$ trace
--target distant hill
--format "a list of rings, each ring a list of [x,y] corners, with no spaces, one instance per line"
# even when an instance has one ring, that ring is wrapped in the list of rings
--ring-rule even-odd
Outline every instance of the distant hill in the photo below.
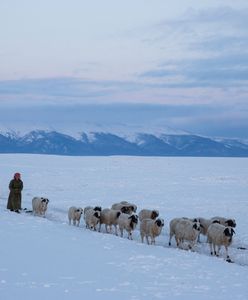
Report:
[[[2,132],[0,135],[0,153],[25,153],[48,154],[80,156],[86,155],[91,156],[124,155],[147,156],[189,156],[228,157],[248,157],[248,144],[242,141],[233,139],[217,139],[199,136],[192,134],[175,134],[161,133],[157,134],[143,133],[132,134],[132,136],[124,136],[109,132],[89,132],[91,133],[82,132],[78,138],[73,137],[69,135],[55,131],[38,130],[34,130],[21,136],[12,132]]]

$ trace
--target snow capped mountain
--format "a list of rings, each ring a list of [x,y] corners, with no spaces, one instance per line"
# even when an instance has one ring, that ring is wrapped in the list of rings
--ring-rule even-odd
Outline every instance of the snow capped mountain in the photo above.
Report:
[[[128,155],[151,156],[225,156],[248,157],[248,143],[233,139],[215,139],[196,135],[185,132],[169,130],[166,128],[164,132],[162,129],[155,131],[151,128],[146,131],[135,131],[134,129],[129,131],[124,131],[117,130],[109,131],[105,130],[97,131],[83,131],[76,136],[49,130],[34,130],[24,134],[13,131],[0,132],[0,153],[30,153],[68,155]]]

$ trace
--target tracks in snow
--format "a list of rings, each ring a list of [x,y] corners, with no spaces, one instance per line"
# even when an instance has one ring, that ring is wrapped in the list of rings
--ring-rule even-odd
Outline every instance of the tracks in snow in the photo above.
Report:
[[[232,262],[238,265],[248,267],[248,246],[241,244],[239,240],[236,240],[229,248],[229,254],[232,259]],[[50,206],[48,210],[46,215],[46,219],[52,222],[62,224],[68,224],[67,210]],[[156,240],[156,245],[159,246],[170,249],[178,249],[172,242],[172,246],[168,246],[169,235],[166,229]],[[193,252],[203,255],[209,256],[210,258],[210,253],[208,244],[204,241],[205,242],[197,243],[195,248]],[[140,242],[140,237],[138,228],[133,232],[133,238],[135,242]],[[84,222],[82,217],[79,229],[89,230],[85,228]],[[224,251],[221,251],[221,256],[218,258],[225,260],[224,256]],[[32,212],[27,210],[26,212],[29,216]],[[101,233],[107,233],[102,231]],[[24,210],[22,214],[24,214]]]
[[[229,248],[229,254],[235,264],[248,267],[248,252],[247,250],[248,246],[242,244],[237,239]],[[47,215],[47,219],[53,222],[61,223],[63,224],[68,223],[67,211],[59,208],[51,207]],[[176,245],[168,246],[169,235],[166,229],[160,236],[156,240],[156,244],[159,246],[170,249],[177,249]],[[211,257],[208,243],[205,242],[197,243],[196,247],[194,251],[199,254],[205,255]],[[140,242],[140,237],[138,228],[133,232],[133,238],[135,242]],[[83,219],[82,217],[79,229],[84,228],[86,230]],[[223,259],[225,261],[223,248],[219,259]],[[107,233],[102,231],[101,233]]]

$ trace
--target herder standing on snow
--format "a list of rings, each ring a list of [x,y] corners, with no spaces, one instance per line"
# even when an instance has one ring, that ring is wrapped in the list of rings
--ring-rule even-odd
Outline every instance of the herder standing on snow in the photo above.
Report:
[[[19,173],[15,173],[14,176],[14,178],[10,181],[9,186],[10,193],[9,194],[8,200],[7,209],[9,209],[18,213],[20,213],[21,207],[21,199],[22,195],[21,194],[23,187],[23,183],[21,179],[21,174]]]

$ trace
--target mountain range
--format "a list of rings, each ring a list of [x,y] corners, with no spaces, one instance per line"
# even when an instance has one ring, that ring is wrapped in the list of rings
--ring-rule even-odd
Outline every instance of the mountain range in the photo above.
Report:
[[[130,136],[124,136],[119,134],[108,132],[82,132],[77,138],[70,135],[56,131],[38,130],[35,130],[21,135],[14,132],[0,132],[0,153],[21,153],[44,154],[66,155],[75,156],[82,156],[86,155],[91,156],[124,155],[147,156],[194,156],[198,157],[202,156],[213,157],[248,157],[248,143],[237,139],[218,139],[187,133],[181,133],[171,134],[159,132],[159,134],[145,133],[137,133]]]

